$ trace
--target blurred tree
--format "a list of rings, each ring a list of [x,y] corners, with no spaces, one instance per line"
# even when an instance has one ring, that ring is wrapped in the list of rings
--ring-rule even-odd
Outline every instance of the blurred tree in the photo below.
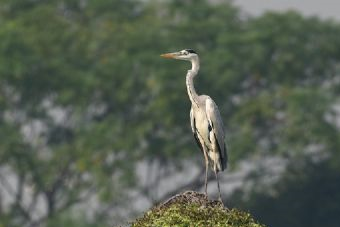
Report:
[[[235,193],[232,199],[235,206],[249,209],[251,213],[258,217],[269,226],[276,226],[281,227],[289,225],[294,227],[303,226],[317,226],[334,227],[338,225],[340,218],[339,219],[340,206],[338,205],[340,198],[338,191],[340,184],[340,175],[338,169],[333,169],[328,161],[321,161],[316,162],[307,158],[301,158],[294,163],[290,164],[285,174],[280,181],[273,186],[264,190],[255,190],[248,196],[249,198],[244,203],[242,192]]]
[[[289,12],[282,14],[268,13],[258,18],[249,21],[247,30],[244,37],[245,43],[252,51],[246,52],[248,57],[243,68],[249,70],[243,83],[239,107],[230,122],[233,125],[237,125],[235,137],[231,144],[237,155],[244,153],[257,151],[256,159],[264,159],[275,154],[280,154],[284,161],[288,161],[287,171],[279,181],[272,186],[265,183],[268,177],[261,169],[251,174],[250,179],[253,183],[252,189],[242,190],[232,196],[232,204],[248,209],[262,221],[270,226],[336,226],[339,220],[335,214],[339,212],[338,199],[335,191],[338,187],[339,169],[339,113],[335,110],[338,105],[338,98],[335,93],[339,83],[339,42],[335,34],[339,34],[339,27],[330,21],[322,22],[315,18],[303,18],[295,12]],[[244,142],[249,140],[253,145]]]
[[[133,128],[137,121],[128,121],[138,113],[132,110],[141,99],[134,93],[125,92],[130,89],[136,92],[143,89],[136,75],[129,77],[124,76],[130,68],[125,51],[124,35],[114,36],[117,32],[127,35],[138,15],[124,14],[123,8],[132,10],[130,1],[119,1],[119,10],[103,12],[103,8],[113,7],[112,3],[90,4],[80,1],[58,2],[47,2],[6,1],[1,4],[2,13],[0,35],[3,41],[0,48],[1,100],[2,107],[1,114],[1,131],[5,142],[1,148],[0,157],[2,169],[1,179],[4,201],[2,213],[7,217],[5,225],[36,226],[47,221],[53,225],[53,220],[58,221],[69,208],[92,197],[98,198],[103,204],[97,213],[103,216],[116,201],[124,198],[123,188],[133,183],[133,151],[139,138],[133,135],[133,130],[123,130],[123,125]],[[122,21],[114,21],[115,17]],[[91,21],[92,16],[97,21]],[[126,60],[126,65],[120,64]]]
[[[187,64],[165,62],[158,58],[160,53],[190,47],[201,53],[202,70],[197,80],[197,91],[212,95],[219,105],[226,125],[232,165],[243,158],[281,155],[292,161],[309,151],[311,146],[316,146],[318,152],[334,157],[333,166],[339,165],[339,129],[335,124],[338,114],[333,108],[337,101],[336,93],[339,86],[338,64],[340,56],[340,25],[330,21],[321,21],[316,18],[304,18],[294,11],[281,14],[269,13],[257,18],[245,18],[238,9],[229,4],[211,4],[206,0],[194,1],[89,1],[83,0],[47,1],[3,0],[0,5],[0,134],[3,141],[0,145],[0,204],[1,224],[8,226],[68,225],[93,226],[112,223],[112,213],[117,216],[119,209],[133,199],[130,187],[138,196],[145,195],[152,201],[163,198],[164,194],[157,195],[159,179],[178,172],[178,167],[183,167],[182,159],[201,163],[189,126],[189,102],[186,96],[184,80]],[[202,187],[204,178],[200,174],[174,189]],[[79,204],[92,204],[84,211],[93,212],[89,220],[73,215]],[[145,183],[136,178],[140,162],[151,174]]]

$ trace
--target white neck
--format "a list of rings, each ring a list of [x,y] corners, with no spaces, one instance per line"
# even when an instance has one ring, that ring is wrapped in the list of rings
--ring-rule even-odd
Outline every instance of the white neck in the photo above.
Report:
[[[191,59],[192,68],[188,72],[186,76],[186,82],[187,90],[189,98],[193,105],[195,105],[194,104],[198,106],[198,95],[195,90],[193,80],[194,78],[197,74],[200,66],[199,63],[199,58],[197,57]]]
[[[196,72],[196,74],[197,74],[200,67],[199,60],[198,56],[191,59],[192,68],[191,70]]]

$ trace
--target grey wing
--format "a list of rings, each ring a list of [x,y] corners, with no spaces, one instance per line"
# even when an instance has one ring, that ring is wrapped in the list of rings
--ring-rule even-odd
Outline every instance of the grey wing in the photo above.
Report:
[[[213,132],[215,136],[220,154],[221,159],[222,169],[223,171],[227,166],[228,157],[227,154],[227,150],[225,144],[224,138],[225,138],[223,121],[222,120],[220,113],[217,106],[213,100],[209,97],[208,96],[205,103],[206,105],[206,112],[208,120],[212,127]]]
[[[191,128],[196,142],[198,146],[201,150],[203,152],[204,152],[203,149],[202,145],[198,137],[197,132],[196,123],[195,118],[193,113],[193,109],[191,107],[190,114],[190,118]]]

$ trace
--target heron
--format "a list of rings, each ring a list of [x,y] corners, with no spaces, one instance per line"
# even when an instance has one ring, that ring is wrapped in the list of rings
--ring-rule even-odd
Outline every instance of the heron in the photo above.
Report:
[[[198,95],[194,86],[194,79],[198,72],[200,67],[198,54],[193,49],[185,49],[180,51],[171,53],[162,54],[161,57],[181,60],[190,61],[193,68],[187,71],[186,80],[187,93],[191,102],[190,119],[192,132],[197,143],[204,156],[205,162],[205,196],[208,197],[207,193],[208,177],[208,167],[210,162],[211,167],[215,174],[219,195],[219,199],[222,203],[218,174],[218,172],[223,171],[227,168],[228,157],[225,142],[224,126],[218,107],[211,97],[207,95]]]

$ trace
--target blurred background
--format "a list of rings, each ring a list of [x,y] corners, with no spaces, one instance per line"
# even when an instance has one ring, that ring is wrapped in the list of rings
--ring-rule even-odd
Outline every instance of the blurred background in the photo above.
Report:
[[[190,103],[186,93],[185,78],[190,63],[159,59],[161,53],[190,48],[196,49],[201,58],[201,71],[195,81],[197,92],[211,95],[219,106],[225,126],[230,160],[229,169],[220,174],[223,199],[226,205],[251,212],[259,221],[269,226],[282,227],[337,227],[340,220],[340,31],[339,4],[334,1],[265,1],[237,0],[233,1],[183,0],[49,0],[0,0],[0,227],[54,227],[65,226],[84,227],[115,226],[127,223],[155,204],[185,190],[204,191],[204,161],[191,133],[189,118]],[[211,174],[208,191],[211,198],[217,198],[215,177]]]

